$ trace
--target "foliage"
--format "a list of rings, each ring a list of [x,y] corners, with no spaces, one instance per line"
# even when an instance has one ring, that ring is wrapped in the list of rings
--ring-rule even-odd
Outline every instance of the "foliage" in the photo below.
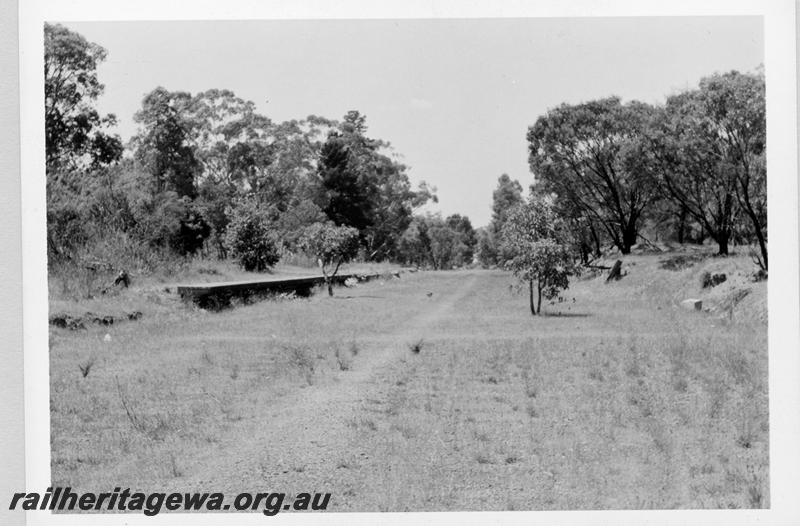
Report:
[[[338,226],[331,223],[316,223],[306,228],[299,245],[307,254],[316,258],[325,278],[328,288],[329,295],[333,296],[332,283],[332,278],[336,276],[341,264],[350,260],[356,256],[359,247],[358,230],[352,227]]]
[[[195,154],[195,150],[189,142],[191,130],[191,123],[186,117],[185,109],[191,104],[191,94],[184,92],[170,92],[160,86],[145,96],[142,103],[142,109],[135,114],[134,119],[142,127],[133,139],[136,160],[154,179],[157,192],[171,191],[193,199],[196,195],[195,176],[200,167]]]
[[[409,226],[403,234],[398,245],[398,259],[405,263],[420,266],[430,266],[438,270],[471,264],[473,260],[477,241],[477,235],[471,224],[470,220],[465,216],[454,214],[443,220],[439,214],[415,215]]]
[[[643,167],[645,146],[642,135],[653,111],[651,106],[636,102],[622,104],[619,98],[612,97],[575,105],[563,104],[538,119],[528,132],[530,168],[543,185],[545,191],[552,192],[569,201],[598,228],[603,228],[623,254],[628,253],[637,240],[640,221],[658,196],[655,183]]]
[[[115,115],[101,116],[93,106],[94,101],[102,94],[104,87],[96,75],[97,66],[106,58],[106,51],[101,46],[89,42],[82,36],[60,25],[54,25],[46,23],[44,27],[44,75],[46,160],[48,173],[85,167],[101,167],[117,161],[122,156],[122,145],[118,136],[105,134],[102,130],[116,123]]]
[[[231,219],[226,232],[225,244],[232,257],[236,259],[246,271],[264,271],[276,264],[280,260],[279,243],[274,228],[265,212],[253,201],[241,201],[229,213]]]
[[[517,180],[513,180],[505,173],[498,178],[497,188],[493,191],[492,218],[488,228],[480,240],[479,260],[485,268],[502,262],[504,258],[500,244],[501,233],[510,211],[524,202],[521,185]]]
[[[511,211],[503,229],[503,247],[511,256],[506,265],[520,280],[529,282],[530,294],[530,308],[533,315],[540,313],[542,297],[552,299],[559,297],[560,291],[568,288],[570,276],[579,272],[573,261],[573,255],[569,248],[568,237],[563,221],[557,214],[553,196],[539,195],[533,194],[526,203],[517,207]],[[538,301],[534,305],[534,283],[538,293]]]

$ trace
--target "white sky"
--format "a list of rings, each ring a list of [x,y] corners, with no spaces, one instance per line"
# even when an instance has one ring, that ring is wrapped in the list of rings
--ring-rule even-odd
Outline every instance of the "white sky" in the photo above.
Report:
[[[706,74],[733,69],[750,71],[763,62],[763,30],[761,17],[663,17],[659,18],[574,18],[435,20],[337,20],[209,22],[97,22],[64,24],[107,49],[109,57],[97,73],[107,88],[98,105],[101,112],[114,112],[119,119],[118,133],[126,140],[136,131],[132,118],[145,94],[157,86],[194,93],[211,88],[230,89],[242,98],[254,101],[259,111],[276,121],[315,115],[338,119],[353,108],[366,115],[370,136],[390,141],[408,166],[411,181],[425,180],[438,188],[439,204],[431,208],[446,214],[458,212],[470,216],[474,226],[486,225],[490,219],[491,196],[498,177],[505,172],[527,187],[533,180],[527,166],[526,128],[548,109],[564,102],[573,103],[611,95],[653,103],[662,102],[666,95],[693,86]]]

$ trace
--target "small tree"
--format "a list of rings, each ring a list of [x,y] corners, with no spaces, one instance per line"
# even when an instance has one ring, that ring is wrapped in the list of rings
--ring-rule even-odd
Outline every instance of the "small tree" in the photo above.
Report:
[[[350,260],[357,254],[359,247],[359,234],[357,229],[344,226],[336,226],[331,223],[316,223],[306,228],[299,246],[309,255],[315,257],[322,272],[327,286],[329,295],[333,296],[332,284],[341,264]]]
[[[541,314],[541,302],[543,297],[549,300],[559,297],[560,291],[568,288],[569,276],[577,274],[578,269],[574,262],[567,240],[566,229],[562,219],[555,212],[554,200],[552,196],[532,195],[528,202],[518,206],[512,211],[504,225],[502,233],[503,248],[509,256],[506,265],[520,280],[528,282],[530,307],[532,315]],[[537,291],[537,299],[534,303],[534,284]]]
[[[244,269],[248,271],[263,271],[277,263],[280,257],[275,231],[265,212],[260,209],[255,202],[243,202],[229,211],[231,219],[226,232],[225,244],[232,257],[236,258]]]

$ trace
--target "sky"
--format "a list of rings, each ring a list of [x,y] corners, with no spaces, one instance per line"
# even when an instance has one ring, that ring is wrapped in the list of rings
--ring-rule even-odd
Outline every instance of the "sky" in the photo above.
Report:
[[[145,94],[158,86],[193,93],[214,88],[231,90],[239,97],[256,102],[257,110],[275,121],[300,119],[312,114],[338,119],[353,108],[367,116],[368,136],[389,141],[415,183],[423,180],[436,187],[440,203],[426,207],[431,211],[466,214],[477,228],[490,221],[492,192],[504,172],[527,188],[534,180],[527,163],[526,129],[552,107],[614,95],[630,100],[662,104],[666,96],[695,86],[704,75],[731,70],[752,71],[763,62],[763,20],[759,17],[629,17],[625,18],[551,18],[151,22],[71,22],[63,24],[108,50],[108,58],[97,70],[106,89],[96,105],[101,112],[117,114],[117,131],[126,141],[137,131],[133,118]]]

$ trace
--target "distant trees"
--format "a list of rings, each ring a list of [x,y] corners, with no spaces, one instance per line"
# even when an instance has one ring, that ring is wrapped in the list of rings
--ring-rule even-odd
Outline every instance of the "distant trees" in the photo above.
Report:
[[[352,227],[342,226],[337,226],[331,223],[315,223],[306,229],[300,243],[301,248],[308,254],[316,258],[320,269],[322,271],[329,295],[333,297],[333,279],[336,275],[341,265],[355,257],[359,249],[358,230]]]
[[[519,279],[529,284],[529,303],[532,316],[540,314],[542,298],[551,299],[557,298],[562,290],[568,288],[569,277],[578,272],[574,260],[574,255],[570,249],[569,238],[563,219],[557,214],[554,195],[533,194],[527,202],[510,210],[508,220],[503,224],[502,241],[505,252],[509,255],[506,265]]]
[[[429,266],[436,270],[449,269],[454,267],[468,265],[473,262],[477,240],[477,235],[468,218],[458,214],[454,214],[443,220],[439,214],[416,215],[400,240],[399,247],[400,261],[419,266]]]
[[[505,172],[499,177],[496,188],[493,192],[492,211],[492,218],[490,224],[479,233],[478,244],[478,260],[485,266],[491,266],[502,262],[501,245],[500,240],[502,229],[511,211],[517,206],[524,202],[522,185],[516,180],[512,180]]]

